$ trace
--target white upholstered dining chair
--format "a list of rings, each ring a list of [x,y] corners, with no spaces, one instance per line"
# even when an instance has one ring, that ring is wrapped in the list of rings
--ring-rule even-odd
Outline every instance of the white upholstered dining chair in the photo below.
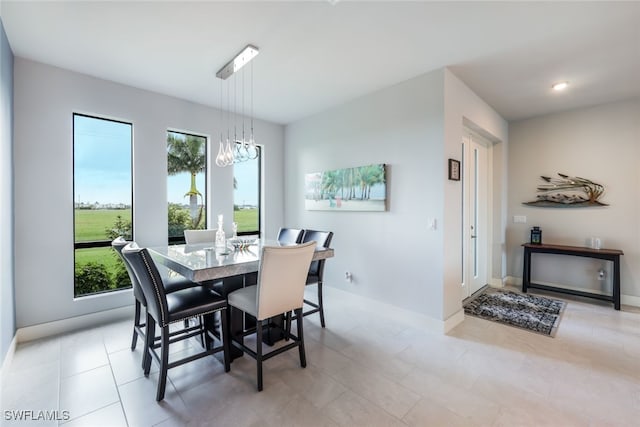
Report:
[[[232,344],[256,359],[257,363],[257,387],[259,392],[263,389],[262,366],[263,361],[292,348],[298,347],[301,367],[306,367],[306,359],[303,332],[303,318],[302,311],[305,286],[307,275],[316,246],[316,241],[293,246],[276,247],[266,246],[262,248],[257,285],[249,286],[235,291],[228,294],[228,304],[241,310],[256,319],[256,327],[243,331],[243,336],[256,333],[256,350],[249,349],[242,341],[232,340]],[[263,355],[262,347],[263,323],[270,318],[284,314],[294,310],[297,318],[297,336],[292,335],[287,328],[283,331],[292,342]]]
[[[185,240],[186,244],[190,244],[209,243],[214,244],[217,230],[218,229],[194,230],[184,230]]]

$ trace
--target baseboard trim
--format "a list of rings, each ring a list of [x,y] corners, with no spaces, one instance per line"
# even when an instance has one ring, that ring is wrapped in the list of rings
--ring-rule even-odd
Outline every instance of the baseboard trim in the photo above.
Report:
[[[621,294],[621,304],[636,307],[640,307],[640,297],[638,296],[627,295]],[[521,288],[522,284],[522,277],[507,276],[505,279],[505,284],[513,286],[516,286]],[[554,285],[553,283],[549,283],[549,285]]]
[[[1,366],[0,369],[0,384],[4,379],[5,372],[7,372],[7,368],[11,365],[15,352],[17,344],[17,334],[15,334],[10,344]]]
[[[640,307],[640,297],[636,296],[626,295],[621,295],[621,304],[636,307]]]
[[[102,311],[55,321],[19,328],[16,333],[17,343],[25,342],[82,329],[94,327],[99,325],[132,317],[133,311],[131,306],[121,307]]]
[[[504,285],[504,280],[499,278],[490,278],[488,283],[491,287],[498,288],[502,288]]]
[[[518,277],[510,276],[506,276],[503,281],[504,286],[505,285],[514,286],[521,286],[522,284],[522,278]]]
[[[465,318],[464,309],[461,308],[460,310],[445,320],[443,324],[443,333],[445,334],[447,333],[460,324],[464,322]]]

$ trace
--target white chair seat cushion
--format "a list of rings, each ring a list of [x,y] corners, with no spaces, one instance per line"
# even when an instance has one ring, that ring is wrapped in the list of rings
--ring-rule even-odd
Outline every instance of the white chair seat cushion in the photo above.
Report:
[[[241,310],[255,317],[257,316],[257,285],[253,285],[243,288],[239,289],[233,292],[228,295],[228,304]]]

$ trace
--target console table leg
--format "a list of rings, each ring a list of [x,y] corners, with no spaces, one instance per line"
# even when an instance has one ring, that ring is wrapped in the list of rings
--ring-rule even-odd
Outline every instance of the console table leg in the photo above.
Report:
[[[620,260],[617,256],[613,261],[614,270],[613,281],[613,297],[614,307],[616,310],[620,310]]]
[[[531,254],[527,247],[524,251],[523,265],[523,269],[522,292],[527,293],[528,288],[530,281],[530,274]]]

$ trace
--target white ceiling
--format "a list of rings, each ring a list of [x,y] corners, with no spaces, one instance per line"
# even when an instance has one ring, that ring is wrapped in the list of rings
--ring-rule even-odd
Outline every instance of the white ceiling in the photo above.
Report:
[[[11,46],[15,55],[109,80],[213,106],[220,105],[220,81],[214,73],[250,42],[261,49],[254,62],[254,110],[257,117],[280,123],[289,123],[377,90],[441,67],[448,67],[507,120],[515,120],[564,110],[640,96],[640,2],[360,2],[356,1],[250,2],[58,2],[32,2],[0,0],[0,13]],[[565,93],[551,93],[551,83],[569,79],[571,86]]]

